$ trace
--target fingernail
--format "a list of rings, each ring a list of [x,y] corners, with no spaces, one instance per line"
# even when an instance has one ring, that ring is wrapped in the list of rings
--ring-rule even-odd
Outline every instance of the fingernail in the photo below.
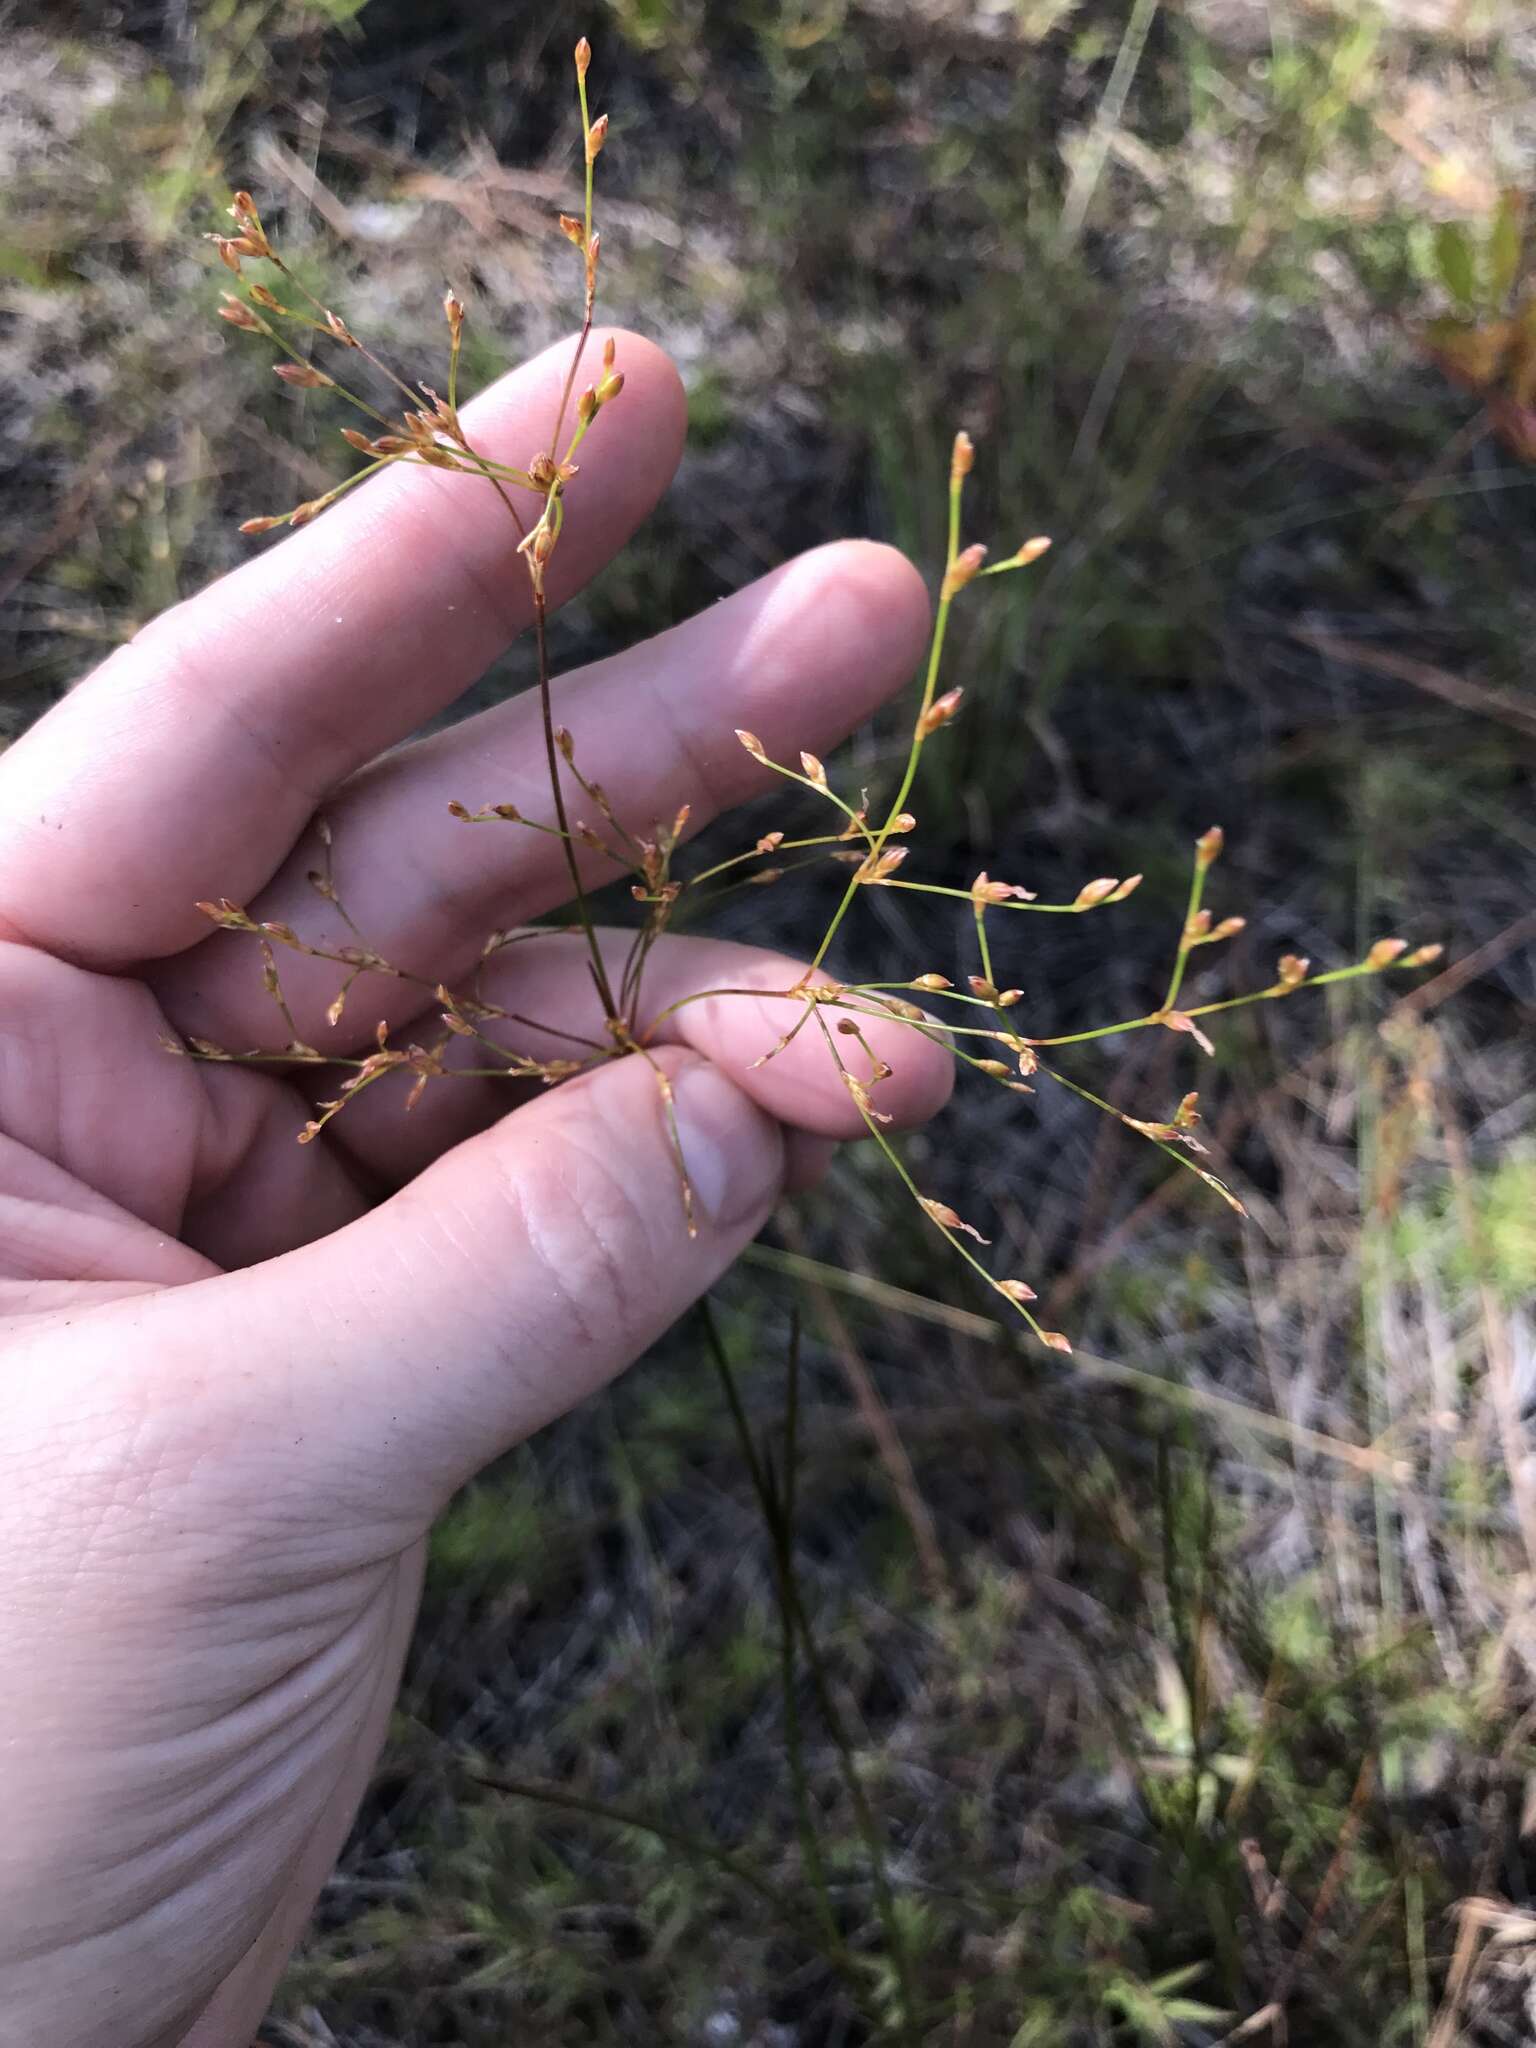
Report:
[[[679,1143],[700,1221],[727,1228],[763,1218],[782,1189],[785,1147],[779,1126],[761,1111],[733,1083],[706,1061],[696,1059],[681,1069],[674,1079],[674,1103]]]

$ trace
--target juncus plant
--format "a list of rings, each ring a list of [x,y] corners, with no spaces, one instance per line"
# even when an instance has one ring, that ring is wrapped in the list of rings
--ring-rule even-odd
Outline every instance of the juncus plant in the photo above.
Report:
[[[291,387],[332,392],[371,422],[340,429],[366,463],[324,495],[242,524],[251,535],[306,525],[365,479],[393,466],[422,466],[478,480],[495,493],[514,527],[531,609],[547,786],[539,811],[509,800],[447,803],[455,821],[543,835],[559,843],[575,921],[489,930],[468,980],[445,980],[395,964],[354,922],[337,882],[332,824],[316,820],[321,857],[307,881],[345,930],[314,933],[220,897],[198,906],[220,928],[258,941],[263,984],[285,1026],[284,1042],[241,1049],[197,1036],[167,1044],[200,1060],[336,1068],[342,1078],[296,1135],[306,1145],[368,1089],[403,1086],[405,1111],[449,1080],[551,1086],[618,1058],[649,1063],[673,1132],[680,1227],[694,1231],[693,1167],[673,1121],[671,1080],[652,1050],[683,1009],[737,999],[786,1016],[754,1064],[774,1060],[810,1028],[867,1130],[930,1223],[1048,1347],[1069,1352],[1069,1338],[1038,1323],[1027,1278],[990,1270],[980,1229],[917,1185],[889,1137],[880,1089],[894,1078],[894,1059],[871,1044],[870,1025],[897,1025],[943,1049],[962,1074],[1021,1096],[1044,1084],[1064,1087],[1156,1146],[1242,1213],[1238,1195],[1202,1163],[1197,1090],[1144,1117],[1117,1108],[1059,1068],[1057,1051],[1144,1030],[1169,1030],[1211,1054],[1206,1019],[1313,988],[1431,963],[1442,949],[1383,936],[1355,963],[1313,975],[1308,959],[1285,954],[1264,986],[1187,1006],[1179,1001],[1194,952],[1236,936],[1246,920],[1206,906],[1207,882],[1224,846],[1216,825],[1195,842],[1190,888],[1161,999],[1133,1016],[1047,1037],[1032,1032],[1023,990],[1009,984],[1021,915],[1087,916],[1124,904],[1141,875],[1090,878],[1067,901],[1043,902],[1028,886],[980,872],[967,888],[923,880],[916,795],[924,752],[962,712],[965,690],[944,680],[946,637],[955,605],[975,600],[993,579],[1029,570],[1052,543],[1032,535],[1001,559],[964,535],[964,498],[976,451],[964,429],[954,439],[948,485],[948,537],[905,761],[889,795],[839,788],[817,754],[777,760],[750,729],[735,735],[753,761],[828,807],[825,831],[767,830],[739,852],[700,867],[686,860],[692,805],[657,820],[628,814],[584,768],[588,735],[559,721],[546,637],[550,567],[581,507],[581,454],[593,433],[623,433],[624,368],[611,335],[591,361],[602,242],[594,223],[594,170],[608,141],[608,117],[590,113],[590,45],[583,37],[573,56],[583,139],[583,211],[558,218],[581,266],[582,322],[545,436],[520,466],[478,449],[459,407],[459,373],[466,307],[451,289],[444,299],[448,354],[442,387],[401,378],[342,317],[300,285],[244,190],[230,207],[235,232],[209,236],[239,284],[224,294],[223,319],[280,350],[274,373]],[[719,985],[669,996],[647,971],[668,928],[729,888],[770,886],[792,867],[824,866],[838,882],[809,967],[779,987]],[[851,915],[875,888],[951,900],[972,931],[976,966],[963,987],[920,963],[902,980],[835,979],[825,966]],[[332,964],[340,976],[324,1016],[332,1030],[386,978],[413,985],[427,998],[406,1034],[381,1019],[367,1048],[345,1053],[299,1033],[285,991],[281,955]],[[597,1027],[539,1008],[532,946],[565,947],[578,939],[600,1013]],[[590,901],[594,884],[627,872],[638,918],[620,939],[598,932]]]

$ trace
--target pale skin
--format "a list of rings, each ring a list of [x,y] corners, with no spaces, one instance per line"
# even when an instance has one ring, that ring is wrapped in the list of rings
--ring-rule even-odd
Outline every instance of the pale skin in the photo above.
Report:
[[[0,1857],[0,2043],[55,2048],[245,2048],[337,1854],[380,1748],[415,1610],[425,1534],[458,1485],[623,1369],[702,1292],[860,1118],[813,1032],[765,1067],[748,1067],[796,1014],[785,1000],[722,999],[683,1006],[659,1035],[697,1196],[698,1234],[687,1236],[654,1073],[632,1056],[551,1092],[469,1080],[435,1084],[408,1118],[398,1076],[352,1106],[317,1144],[294,1136],[336,1074],[195,1064],[161,1048],[167,1031],[249,1048],[284,1042],[251,942],[210,930],[195,901],[225,895],[308,933],[345,937],[306,884],[324,808],[348,909],[388,958],[433,977],[466,977],[487,931],[548,912],[568,895],[558,843],[529,831],[456,824],[446,803],[508,800],[546,816],[536,704],[526,696],[413,745],[399,744],[457,696],[529,622],[527,583],[510,521],[483,482],[417,470],[390,472],[138,635],[0,759]],[[696,823],[772,783],[732,736],[745,725],[779,758],[828,749],[908,679],[924,648],[928,607],[917,573],[891,549],[849,542],[813,551],[672,632],[556,686],[584,768],[642,830],[691,801]],[[682,390],[660,351],[621,333],[624,396],[585,447],[550,585],[557,604],[620,547],[665,488],[683,441]],[[412,984],[370,980],[334,1032],[323,1022],[337,970],[285,958],[285,979],[302,1034],[342,1053],[430,1011]],[[600,1025],[578,941],[511,948],[489,980],[498,1000],[581,1033]],[[522,464],[546,437],[570,351],[563,346],[511,375],[466,412],[478,446]],[[795,962],[700,938],[658,950],[648,1003],[715,986],[791,988]],[[916,1033],[869,1022],[870,1041],[895,1067],[880,1102],[903,1125],[927,1117],[948,1094],[948,1058]]]

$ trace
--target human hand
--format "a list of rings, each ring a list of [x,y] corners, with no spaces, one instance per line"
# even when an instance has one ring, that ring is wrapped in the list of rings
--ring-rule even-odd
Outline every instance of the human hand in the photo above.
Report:
[[[862,1121],[810,1033],[764,1068],[747,1066],[785,1027],[782,1000],[708,999],[677,1011],[654,1055],[671,1077],[699,1226],[689,1238],[654,1074],[633,1056],[518,1100],[503,1081],[433,1086],[406,1119],[395,1079],[360,1097],[316,1144],[293,1142],[335,1070],[198,1064],[166,1053],[166,1034],[279,1050],[287,1038],[245,947],[209,929],[195,901],[228,895],[311,933],[346,938],[306,884],[323,802],[350,911],[390,960],[436,979],[466,972],[488,932],[551,910],[569,893],[558,842],[539,833],[465,829],[446,814],[450,797],[507,799],[543,816],[537,701],[530,695],[386,754],[457,695],[527,623],[527,582],[490,494],[473,479],[399,468],[139,635],[0,759],[0,1796],[0,2042],[67,2048],[243,2048],[340,1846],[382,1740],[416,1603],[426,1529],[459,1483],[622,1369],[725,1269],[791,1185]],[[927,606],[917,574],[893,551],[856,542],[814,551],[676,630],[556,686],[587,772],[641,825],[692,802],[696,823],[769,780],[732,736],[746,725],[775,753],[830,746],[905,679],[922,648]],[[558,603],[620,547],[659,495],[681,451],[683,394],[664,355],[624,335],[622,419],[591,441],[549,582]],[[412,983],[367,976],[336,1030],[324,1023],[335,971],[285,954],[284,984],[301,1036],[348,1054],[432,1005]],[[507,1006],[585,1034],[601,1028],[581,947],[555,937],[501,955],[488,987]],[[789,988],[799,967],[750,948],[668,937],[654,953],[649,990],[658,1008],[696,988]],[[465,410],[482,451],[520,462],[537,443],[569,361],[568,344],[539,358]],[[910,1123],[943,1102],[950,1066],[937,1045],[871,1021],[867,1035],[895,1066],[881,1108]]]

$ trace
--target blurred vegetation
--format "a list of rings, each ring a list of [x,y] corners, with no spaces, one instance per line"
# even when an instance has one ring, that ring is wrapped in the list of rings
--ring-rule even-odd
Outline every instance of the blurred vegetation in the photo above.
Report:
[[[972,615],[959,665],[969,700],[919,804],[934,857],[1050,885],[1141,868],[1149,878],[1106,960],[1098,921],[1044,919],[1010,976],[1064,1030],[1091,989],[1138,1008],[1176,930],[1189,841],[1216,817],[1229,828],[1217,907],[1249,916],[1234,974],[1290,948],[1332,966],[1382,929],[1446,941],[1451,967],[1422,991],[1243,1013],[1202,1078],[1159,1043],[1073,1069],[1131,1108],[1203,1079],[1213,1132],[1253,1211],[1245,1230],[1168,1180],[1155,1153],[1063,1096],[1007,1125],[963,1103],[912,1148],[928,1186],[981,1218],[1081,1348],[1046,1365],[999,1329],[862,1155],[776,1227],[699,1327],[466,1493],[436,1533],[423,1620],[386,1765],[263,2038],[290,2048],[632,2042],[821,2044],[1486,2044],[1536,2040],[1536,1700],[1527,1404],[1536,1394],[1531,905],[1536,324],[1523,198],[1536,160],[1536,38],[1522,0],[594,0],[587,12],[490,0],[236,0],[8,7],[0,169],[3,730],[16,732],[102,650],[241,554],[232,523],[339,475],[333,423],[218,331],[201,231],[243,182],[352,317],[413,361],[449,279],[471,302],[472,371],[487,378],[569,322],[567,253],[550,220],[572,187],[568,47],[590,32],[608,109],[608,310],[671,346],[691,388],[690,452],[662,515],[561,623],[566,661],[631,641],[821,538],[865,529],[934,559],[952,430],[978,436],[979,531],[1058,537],[1026,597]],[[733,914],[740,932],[795,930],[789,883]],[[892,951],[962,965],[891,897]],[[717,1365],[740,1391],[754,1457],[735,1434]],[[472,701],[527,681],[515,649]],[[855,743],[871,780],[890,759],[880,730]]]

